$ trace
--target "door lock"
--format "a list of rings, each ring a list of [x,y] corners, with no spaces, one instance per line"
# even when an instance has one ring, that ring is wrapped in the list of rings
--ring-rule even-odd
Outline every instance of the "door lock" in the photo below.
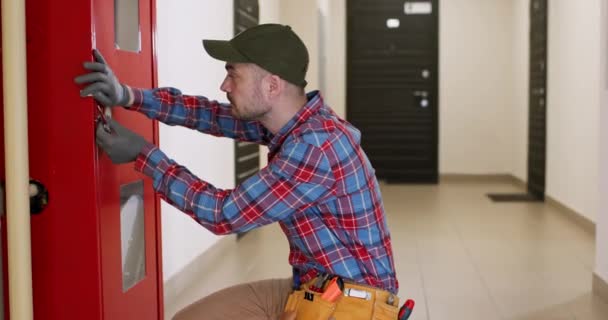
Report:
[[[427,108],[429,105],[429,93],[426,91],[423,90],[419,91],[414,91],[413,94],[416,99],[419,106],[423,108]]]
[[[46,207],[48,205],[49,197],[48,191],[44,185],[39,181],[34,179],[30,179],[29,184],[30,211],[30,214],[38,214],[42,212]],[[3,181],[0,185],[0,216],[4,216],[6,212],[5,187]]]
[[[428,97],[428,92],[426,91],[414,91],[413,94],[414,96],[424,98]]]
[[[48,205],[49,197],[48,191],[44,185],[38,180],[30,179],[29,184],[30,209],[30,214],[37,214],[42,212],[46,207]]]
[[[532,94],[535,95],[544,95],[544,92],[545,94],[544,88],[539,88],[535,89],[532,89]]]

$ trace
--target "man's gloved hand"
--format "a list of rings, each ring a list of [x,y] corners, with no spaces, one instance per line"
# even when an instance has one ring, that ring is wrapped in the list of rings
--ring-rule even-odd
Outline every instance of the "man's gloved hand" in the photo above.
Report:
[[[144,138],[128,129],[124,127],[114,120],[108,118],[108,125],[110,126],[112,133],[108,133],[103,127],[101,122],[97,124],[96,133],[96,144],[101,147],[109,157],[114,164],[119,164],[131,162],[135,160],[147,142]]]
[[[120,83],[112,71],[99,51],[94,48],[93,53],[96,62],[84,62],[83,67],[91,72],[77,77],[73,80],[78,84],[89,84],[80,93],[81,97],[93,96],[101,105],[109,107],[118,105],[125,106],[130,102],[130,92],[126,86]]]

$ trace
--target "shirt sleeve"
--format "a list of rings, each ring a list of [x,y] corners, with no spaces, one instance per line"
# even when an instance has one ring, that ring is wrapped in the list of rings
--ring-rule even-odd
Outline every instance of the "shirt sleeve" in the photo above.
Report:
[[[240,141],[244,141],[267,145],[271,139],[271,133],[257,121],[247,121],[236,119],[231,112],[231,106],[202,96],[195,96],[183,95],[180,90],[173,88],[141,89],[132,88],[133,96],[133,104],[126,108],[142,113],[148,117],[162,122],[169,125],[179,125],[200,131],[211,135],[232,138]]]
[[[154,189],[169,203],[189,215],[210,231],[216,234],[240,233],[287,218],[318,203],[333,193],[335,181],[329,162],[320,149],[306,143],[297,143],[293,142],[283,147],[269,165],[242,183],[232,190],[222,190],[198,178],[185,168],[171,160],[153,145],[146,145],[136,160],[135,168],[153,179]]]

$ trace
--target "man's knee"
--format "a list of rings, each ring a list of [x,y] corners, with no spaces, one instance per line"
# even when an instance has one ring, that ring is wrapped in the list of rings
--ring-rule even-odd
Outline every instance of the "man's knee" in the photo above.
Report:
[[[189,318],[186,318],[185,313],[185,311],[187,310],[181,310],[175,314],[171,319],[172,320],[185,320]]]

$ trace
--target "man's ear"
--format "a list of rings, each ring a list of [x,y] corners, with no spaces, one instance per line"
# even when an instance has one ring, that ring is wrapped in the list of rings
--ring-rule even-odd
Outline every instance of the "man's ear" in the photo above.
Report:
[[[280,96],[285,89],[285,85],[284,81],[278,76],[272,74],[268,76],[268,85],[267,87],[268,91],[268,96],[272,99],[277,97]]]

